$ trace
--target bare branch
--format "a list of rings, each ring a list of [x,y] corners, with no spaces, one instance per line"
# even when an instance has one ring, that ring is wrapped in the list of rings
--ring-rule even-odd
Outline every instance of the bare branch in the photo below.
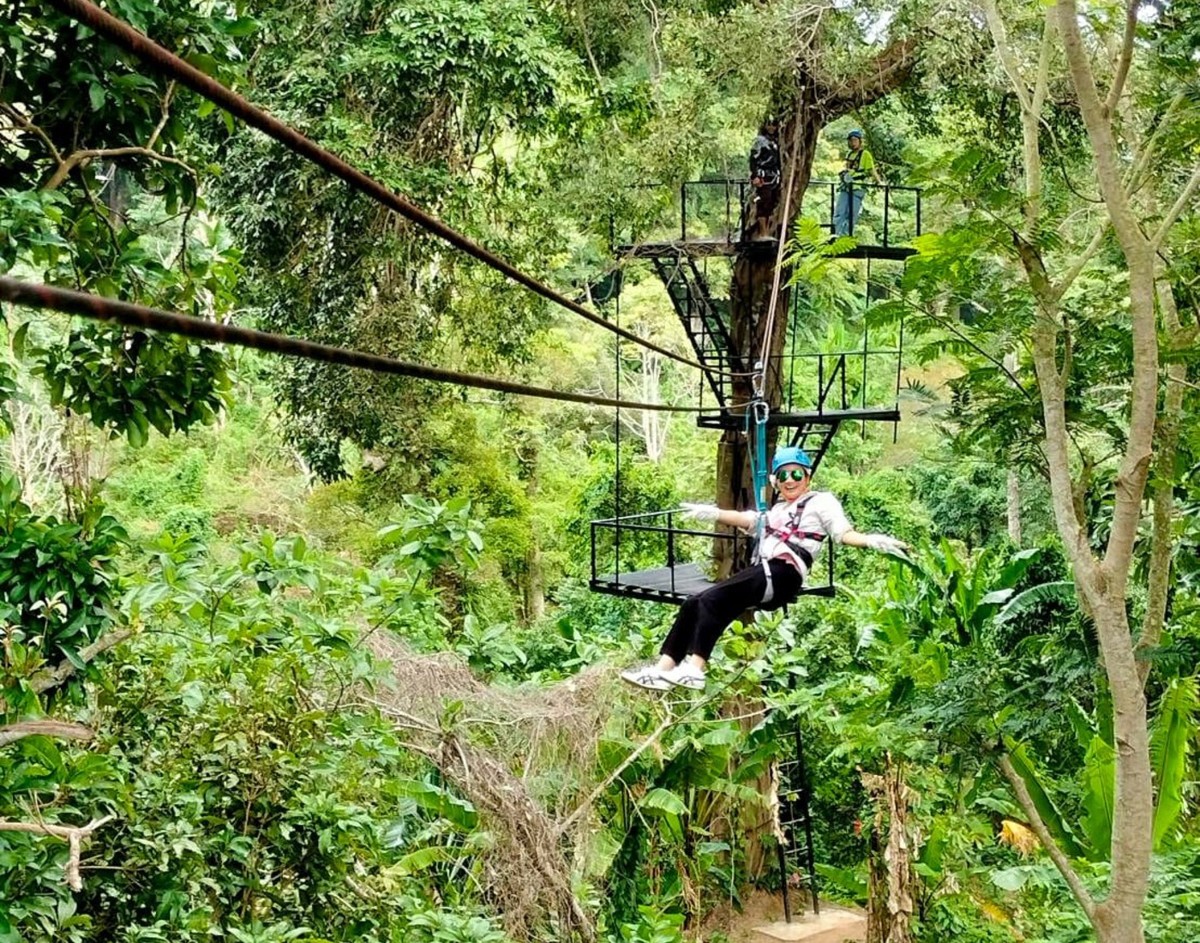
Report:
[[[1176,201],[1168,211],[1161,221],[1158,229],[1150,240],[1152,251],[1157,252],[1164,242],[1170,229],[1195,196],[1200,186],[1200,166],[1196,166],[1188,182],[1180,193]]]
[[[18,126],[22,130],[32,134],[40,140],[50,152],[55,161],[61,164],[63,159],[61,154],[45,131],[28,118],[12,105],[0,102],[0,112],[9,116]]]
[[[172,164],[181,167],[194,178],[197,176],[195,170],[183,160],[141,146],[130,146],[116,148],[79,150],[74,152],[63,160],[42,188],[48,190],[58,189],[74,169],[96,159],[105,159],[138,156],[164,163]]]
[[[1114,112],[1123,90],[1130,69],[1137,26],[1137,11],[1140,0],[1127,0],[1125,30],[1112,84],[1103,107],[1106,115],[1111,116]]]
[[[161,117],[149,138],[146,145],[146,149],[153,149],[165,125],[169,119],[170,111],[170,105],[176,86],[176,80],[171,80],[168,84],[163,98],[161,107],[162,111]]]
[[[557,829],[560,835],[564,834],[590,809],[593,804],[620,776],[627,769],[675,723],[675,719],[669,712],[665,719],[633,750],[625,758],[563,821],[558,824]]]
[[[92,821],[84,826],[65,826],[56,824],[10,821],[0,821],[0,832],[21,832],[49,836],[69,841],[69,857],[64,873],[67,884],[74,891],[82,891],[82,880],[80,874],[80,857],[84,841],[96,830],[111,821],[115,816],[109,815]]]
[[[31,690],[37,695],[61,685],[76,673],[76,666],[72,661],[64,659],[56,668],[36,674],[31,681]],[[129,626],[106,634],[78,652],[78,658],[85,664],[94,660],[97,656],[123,642],[135,634],[135,627]]]
[[[1021,72],[1007,35],[1007,30],[998,10],[995,0],[983,0],[983,10],[1001,64],[1016,94],[1022,110],[1030,114],[1035,114],[1028,84]]]
[[[34,720],[0,726],[0,747],[10,744],[26,737],[36,735],[84,741],[92,740],[94,733],[90,728],[79,724],[49,720]]]
[[[1180,91],[1171,101],[1165,111],[1159,116],[1152,132],[1143,145],[1124,181],[1126,190],[1132,194],[1142,187],[1142,178],[1149,166],[1158,144],[1162,140],[1165,131],[1170,125],[1178,108],[1187,101],[1187,91]]]
[[[1106,223],[1098,228],[1088,245],[1082,253],[1057,283],[1053,284],[1050,289],[1052,297],[1057,304],[1099,249],[1108,230],[1108,224]]]
[[[1024,781],[1016,771],[1008,755],[1002,753],[998,759],[998,765],[1014,792],[1018,801],[1029,820],[1032,828],[1055,865],[1063,876],[1068,886],[1087,916],[1091,919],[1096,911],[1096,902],[1073,867],[1069,859],[1054,839],[1041,817]]]
[[[1152,524],[1146,606],[1135,654],[1145,653],[1157,645],[1160,640],[1166,617],[1175,518],[1174,469],[1182,424],[1183,402],[1187,380],[1187,364],[1177,360],[1167,363],[1166,371],[1168,383],[1163,395],[1163,405],[1158,424],[1155,462],[1156,468],[1151,496]],[[1181,326],[1170,282],[1164,277],[1158,280],[1157,291],[1163,326],[1172,341],[1179,335]],[[1150,661],[1143,660],[1137,665],[1143,688],[1152,668]]]
[[[1047,9],[1043,26],[1043,33],[1039,53],[1038,67],[1034,83],[1031,111],[1034,117],[1040,120],[1049,84],[1049,70],[1055,32],[1053,14],[1052,10]]]

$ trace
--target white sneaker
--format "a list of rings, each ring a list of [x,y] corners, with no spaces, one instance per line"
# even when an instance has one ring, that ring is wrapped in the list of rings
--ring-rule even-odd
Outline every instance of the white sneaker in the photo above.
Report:
[[[668,690],[673,686],[666,679],[663,673],[654,663],[625,670],[620,672],[620,678],[630,684],[644,689],[662,691]]]
[[[695,667],[687,662],[683,662],[672,669],[661,673],[662,679],[671,685],[696,690],[703,690],[706,683],[706,676],[704,671]]]

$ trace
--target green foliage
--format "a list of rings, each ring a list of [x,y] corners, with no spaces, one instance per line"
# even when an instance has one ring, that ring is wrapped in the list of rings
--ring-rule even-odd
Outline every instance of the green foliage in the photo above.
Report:
[[[404,495],[403,500],[408,516],[402,523],[390,524],[381,529],[378,535],[385,550],[399,544],[399,548],[385,553],[381,561],[385,565],[400,563],[411,566],[420,574],[430,574],[450,565],[473,567],[484,547],[479,522],[472,517],[471,502],[465,498],[456,498],[444,505],[415,495]]]
[[[69,252],[68,244],[58,230],[68,201],[60,191],[30,191],[7,188],[0,190],[0,231],[3,235],[0,245],[0,272],[8,272],[22,259],[34,266],[52,268]]]
[[[1161,847],[1171,835],[1183,812],[1183,789],[1191,743],[1196,731],[1195,716],[1200,707],[1197,677],[1172,679],[1161,701],[1151,733],[1151,759],[1157,796],[1154,823],[1154,842],[1156,848]]]
[[[152,426],[164,435],[189,429],[195,424],[212,424],[227,401],[230,384],[224,357],[213,349],[193,344],[180,338],[91,325],[72,331],[65,342],[29,352],[37,364],[34,371],[46,381],[53,404],[90,417],[92,424],[115,437],[124,435],[135,448],[146,443]]]
[[[914,490],[930,512],[935,532],[950,539],[964,541],[970,546],[984,546],[1003,534],[1006,504],[1006,470],[1001,467],[968,459],[963,465],[923,466],[914,469]]]
[[[39,671],[64,659],[81,669],[81,650],[99,638],[113,623],[117,577],[114,558],[125,539],[123,528],[97,504],[86,508],[80,522],[61,520],[54,516],[33,514],[21,500],[21,483],[12,475],[0,474],[0,622],[7,636],[4,655],[3,696],[8,709],[20,715],[34,704],[28,684]]]
[[[92,917],[89,939],[208,939],[215,931],[245,941],[307,938],[359,940],[504,941],[489,919],[470,913],[472,895],[458,880],[470,871],[483,834],[473,808],[445,789],[424,779],[424,762],[401,748],[390,725],[371,711],[340,706],[352,691],[373,683],[377,670],[358,641],[357,616],[383,616],[391,607],[377,576],[318,557],[299,539],[267,538],[245,546],[233,565],[212,564],[194,537],[161,538],[125,601],[131,617],[155,626],[122,650],[105,703],[99,752],[123,782],[110,801],[123,813],[121,825],[96,852],[113,879],[89,888],[80,904]],[[437,885],[441,897],[464,911],[433,908],[428,891]],[[342,905],[347,893],[357,901],[352,909]]]
[[[598,450],[600,462],[591,468],[568,526],[573,546],[571,574],[583,576],[587,570],[588,558],[585,554],[590,547],[589,521],[654,513],[676,509],[680,501],[674,485],[661,466],[639,458],[623,460],[620,471],[618,497],[615,470],[615,453],[606,446]],[[663,566],[666,560],[666,536],[652,531],[622,529],[620,537],[621,570],[632,570],[642,566]],[[598,567],[611,567],[616,558],[616,531],[610,528],[601,528],[597,535]],[[666,518],[650,518],[643,522],[651,526],[663,526]],[[605,460],[610,456],[613,464],[604,468]]]
[[[0,361],[0,431],[12,431],[13,426],[8,404],[17,396],[17,386],[16,381],[7,363]]]

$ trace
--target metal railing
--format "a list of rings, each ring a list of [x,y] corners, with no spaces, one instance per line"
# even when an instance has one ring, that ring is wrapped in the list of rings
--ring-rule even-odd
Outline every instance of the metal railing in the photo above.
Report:
[[[618,209],[623,217],[637,220],[628,228],[617,231],[614,218],[610,218],[610,239],[611,247],[658,243],[716,243],[730,246],[743,242],[755,188],[746,179],[691,180],[676,187],[648,184],[633,186],[623,195],[624,205]],[[847,234],[856,238],[861,246],[900,247],[922,232],[922,193],[921,188],[889,184],[854,184],[856,190],[865,191],[862,214],[857,220],[850,218]],[[816,179],[809,182],[800,213],[816,219],[819,226],[833,235],[840,182]]]
[[[861,215],[856,219],[852,211],[847,213],[846,232],[835,234],[855,237],[861,245],[875,245],[885,247],[900,247],[921,234],[922,212],[922,192],[920,188],[888,184],[854,183],[853,190],[864,192]],[[802,210],[806,215],[815,216],[819,226],[834,235],[839,193],[848,190],[841,184],[834,181],[815,180],[810,182]],[[876,197],[882,197],[882,207],[875,207]],[[815,206],[820,208],[815,214],[809,211]],[[822,195],[813,200],[814,191]]]
[[[849,411],[867,412],[896,409],[901,378],[902,352],[900,348],[872,348],[865,346],[856,349],[833,352],[791,352],[769,358],[765,390],[776,404],[776,414],[810,414],[819,417],[828,413],[843,414]],[[718,412],[721,405],[710,400],[706,387],[700,386],[699,407]],[[881,395],[878,383],[873,393],[870,378],[887,376],[886,395]]]
[[[671,593],[677,593],[674,568],[681,563],[701,563],[711,558],[711,553],[688,553],[689,547],[680,545],[685,538],[698,538],[702,541],[731,541],[734,558],[745,548],[748,538],[739,531],[725,532],[697,529],[676,525],[676,516],[681,514],[679,508],[633,514],[591,521],[591,577],[593,584],[599,582],[602,575],[618,583],[621,576],[647,567],[622,568],[622,534],[662,534],[662,541],[652,541],[650,550],[642,540],[634,550],[641,563],[654,556],[653,545],[661,543],[661,565],[671,569],[669,588]],[[598,566],[598,557],[607,550],[601,547],[601,532],[612,533],[610,552],[613,565],[611,571]],[[665,519],[665,524],[653,523]]]
[[[591,588],[664,601],[681,602],[685,594],[676,577],[678,567],[693,564],[705,565],[712,560],[712,545],[719,541],[731,542],[732,559],[737,560],[748,554],[754,538],[736,529],[727,531],[701,530],[676,524],[676,516],[683,513],[676,508],[595,520],[590,523],[591,553]],[[815,564],[802,593],[831,595],[833,590],[835,547],[830,541],[823,553],[823,560]],[[661,535],[661,541],[638,540],[635,565],[622,567],[622,534],[627,535]],[[666,581],[659,587],[651,588],[635,580],[638,574],[663,570],[668,570]],[[818,570],[825,570],[825,583],[812,582]],[[601,539],[604,532],[612,535],[606,542]],[[600,564],[612,560],[612,569]],[[654,552],[655,546],[662,548],[658,554]]]

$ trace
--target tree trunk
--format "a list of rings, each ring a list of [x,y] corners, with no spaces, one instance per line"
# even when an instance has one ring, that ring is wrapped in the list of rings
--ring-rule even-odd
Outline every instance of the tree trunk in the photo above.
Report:
[[[1021,498],[1019,475],[1016,467],[1010,465],[1007,472],[1007,531],[1009,538],[1015,546],[1020,547],[1022,539],[1021,514],[1020,502]],[[1018,367],[1016,353],[1010,352],[1004,356],[1004,366],[1014,377]]]
[[[1147,889],[1152,846],[1153,802],[1152,768],[1150,763],[1147,706],[1131,641],[1124,592],[1101,595],[1093,605],[1093,614],[1109,681],[1113,707],[1113,730],[1116,753],[1112,850],[1112,878],[1109,896],[1096,907],[1094,921],[1100,943],[1143,943],[1141,912]]]
[[[772,243],[758,244],[744,244],[734,260],[730,297],[730,335],[740,359],[728,367],[736,373],[753,372],[765,349],[767,353],[763,396],[773,412],[781,403],[780,366],[788,329],[790,290],[782,276],[770,340],[765,337],[777,259],[777,249]],[[782,186],[791,181],[791,194],[781,193],[767,231],[774,237],[786,238],[791,222],[800,211],[803,195],[810,179],[817,137],[825,118],[805,100],[781,130]],[[755,506],[749,447],[743,428],[725,430],[718,448],[717,471],[717,504],[722,507],[744,509]],[[748,562],[734,559],[732,541],[718,541],[713,552],[719,578]],[[735,377],[732,386],[734,404],[751,402],[755,392],[749,376]],[[772,430],[768,444],[768,452],[774,447],[776,435]],[[747,231],[755,229],[754,220],[747,220]]]
[[[902,766],[889,756],[883,775],[863,773],[862,782],[876,804],[876,812],[871,828],[868,887],[868,915],[867,938],[870,943],[911,943],[916,881],[913,865],[914,851],[908,828],[908,816],[910,792],[904,781]]]
[[[535,541],[526,555],[524,585],[523,589],[525,618],[527,623],[533,624],[544,615],[545,607],[544,584],[540,550]]]

